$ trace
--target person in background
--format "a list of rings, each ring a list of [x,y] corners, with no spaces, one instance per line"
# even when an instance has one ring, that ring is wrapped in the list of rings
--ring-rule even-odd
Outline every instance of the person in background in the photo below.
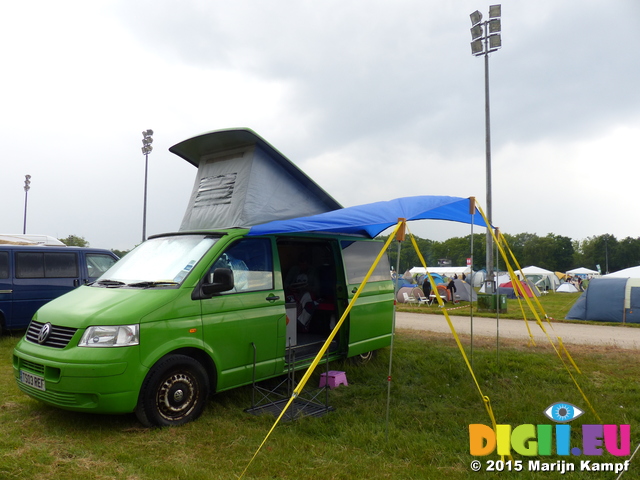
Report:
[[[457,290],[455,284],[453,277],[448,284],[447,289],[449,292],[450,301],[453,303],[457,303],[455,301],[455,294]]]

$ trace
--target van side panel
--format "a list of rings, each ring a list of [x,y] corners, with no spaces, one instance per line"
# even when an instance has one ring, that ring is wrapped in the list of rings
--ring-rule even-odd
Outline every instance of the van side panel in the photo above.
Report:
[[[11,270],[9,260],[9,252],[5,251],[0,251],[0,332],[7,326],[6,321],[12,317],[12,300],[11,302],[13,288]]]
[[[352,309],[349,315],[349,344],[348,357],[364,353],[388,346],[391,342],[393,316],[394,294],[393,285],[390,279],[390,269],[387,256],[383,255],[378,265],[372,274]],[[366,276],[384,244],[377,241],[348,241],[342,240],[341,244],[343,259],[348,284],[347,288],[350,302]]]
[[[278,265],[274,260],[274,242],[269,238],[236,238],[224,246],[224,250],[215,258],[207,271],[211,273],[217,268],[228,268],[232,270],[235,284],[233,290],[200,300],[205,344],[215,363],[218,372],[216,390],[219,391],[250,383],[254,376],[254,355],[256,381],[282,373],[284,352],[284,339],[283,334],[286,330],[285,300],[280,274],[274,274],[274,267]]]
[[[382,348],[390,345],[392,332],[393,304],[393,289],[376,282],[367,285],[356,302],[350,313],[349,344],[348,356],[353,356]]]

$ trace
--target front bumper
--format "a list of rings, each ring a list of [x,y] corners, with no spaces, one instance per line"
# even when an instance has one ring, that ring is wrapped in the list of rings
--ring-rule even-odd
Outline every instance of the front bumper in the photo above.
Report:
[[[14,375],[19,388],[28,395],[43,402],[63,409],[97,413],[129,413],[133,411],[137,403],[140,386],[147,372],[146,368],[140,365],[138,347],[102,348],[87,348],[73,347],[60,350],[31,343],[23,338],[14,349],[13,362]],[[44,379],[44,391],[21,381],[21,371]]]

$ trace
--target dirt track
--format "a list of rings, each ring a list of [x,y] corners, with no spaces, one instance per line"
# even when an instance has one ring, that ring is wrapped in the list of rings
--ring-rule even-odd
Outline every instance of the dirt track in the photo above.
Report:
[[[607,345],[627,349],[640,349],[640,328],[621,326],[613,326],[564,323],[554,322],[552,330],[545,322],[545,327],[550,336],[554,339],[559,336],[565,344],[594,345]],[[498,332],[501,338],[516,338],[529,339],[529,333],[523,320],[499,319],[498,323],[495,318],[473,317],[473,335],[496,338]],[[439,315],[396,312],[396,328],[405,329],[424,330],[445,333],[451,333],[450,328],[444,316]],[[452,315],[450,317],[457,332],[461,334],[470,334],[470,318]],[[546,341],[547,337],[534,321],[529,321],[529,327],[536,342],[541,341]]]

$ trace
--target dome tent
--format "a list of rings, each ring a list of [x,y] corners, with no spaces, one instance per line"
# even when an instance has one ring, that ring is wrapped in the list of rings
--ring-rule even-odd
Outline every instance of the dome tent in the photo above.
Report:
[[[626,273],[637,275],[633,277],[616,276],[619,272],[599,278],[595,278],[590,281],[586,291],[581,295],[569,311],[566,318],[573,320],[579,320],[628,323],[640,323],[640,269],[627,269],[632,271]]]

